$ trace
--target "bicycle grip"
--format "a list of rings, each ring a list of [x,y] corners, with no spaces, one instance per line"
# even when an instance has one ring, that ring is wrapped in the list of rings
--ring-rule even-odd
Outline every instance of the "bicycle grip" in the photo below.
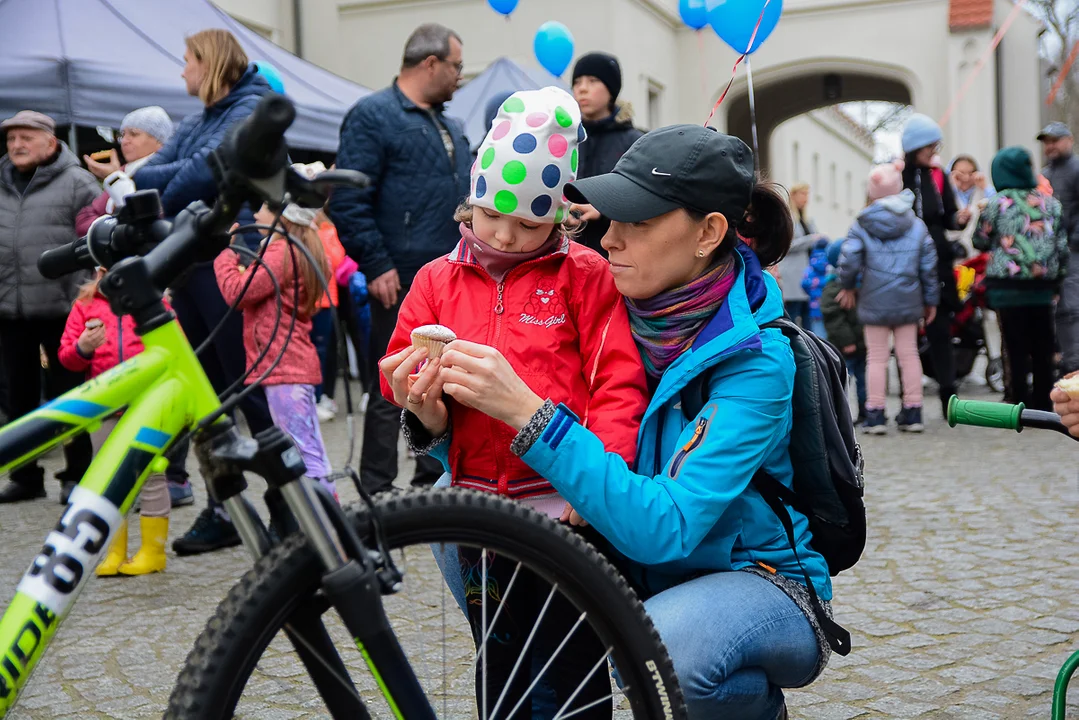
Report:
[[[1014,430],[1021,431],[1021,415],[1024,409],[1024,404],[1015,405],[982,401],[960,400],[955,394],[949,399],[947,421],[952,428],[959,424],[966,425]]]
[[[236,166],[251,179],[263,179],[271,176],[287,164],[284,134],[295,119],[296,113],[294,104],[283,95],[271,93],[262,98],[250,116],[236,127],[231,148]]]
[[[94,262],[90,255],[87,239],[83,237],[72,242],[43,252],[38,258],[37,267],[42,276],[48,279],[57,279],[80,270],[94,267]]]

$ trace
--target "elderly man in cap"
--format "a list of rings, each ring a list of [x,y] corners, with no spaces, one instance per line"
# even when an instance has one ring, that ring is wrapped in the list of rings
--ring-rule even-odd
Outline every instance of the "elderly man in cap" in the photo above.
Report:
[[[1079,160],[1073,152],[1073,136],[1068,126],[1060,122],[1053,122],[1046,126],[1037,138],[1042,144],[1047,164],[1042,172],[1052,186],[1054,195],[1062,204],[1064,227],[1067,233],[1071,256],[1069,272],[1062,285],[1056,312],[1058,343],[1063,354],[1063,371],[1068,372],[1079,370],[1079,263],[1079,215]]]
[[[6,133],[7,155],[0,159],[0,350],[9,388],[12,420],[38,408],[42,392],[41,347],[48,361],[44,373],[46,397],[54,398],[80,384],[84,378],[63,368],[56,355],[70,307],[85,277],[72,276],[57,280],[43,279],[36,266],[41,252],[72,242],[75,238],[75,214],[94,199],[101,190],[93,176],[79,165],[77,157],[55,136],[55,122],[49,116],[33,111],[22,111],[0,124],[0,129]],[[43,470],[35,461],[12,471],[11,481],[0,493],[0,504],[45,497]],[[61,502],[66,504],[67,496],[88,468],[91,457],[90,439],[83,434],[64,446],[67,467],[56,476],[62,481]]]

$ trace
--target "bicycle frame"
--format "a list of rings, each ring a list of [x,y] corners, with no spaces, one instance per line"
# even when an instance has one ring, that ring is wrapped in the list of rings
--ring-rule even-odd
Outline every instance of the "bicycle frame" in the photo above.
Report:
[[[168,461],[163,455],[179,433],[221,405],[219,400],[175,319],[143,336],[145,351],[14,422],[0,430],[0,472],[6,472],[38,457],[77,433],[96,430],[106,418],[128,408],[71,495],[67,509],[20,582],[15,595],[0,620],[0,718],[10,709],[121,523],[151,472],[164,472]]]

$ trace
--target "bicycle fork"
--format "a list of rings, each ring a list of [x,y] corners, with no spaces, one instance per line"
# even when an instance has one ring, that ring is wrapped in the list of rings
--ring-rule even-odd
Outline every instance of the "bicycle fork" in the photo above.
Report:
[[[268,551],[271,541],[262,520],[241,493],[246,487],[243,470],[255,472],[266,480],[272,494],[278,491],[291,516],[283,518],[279,507],[275,523],[282,538],[292,521],[310,541],[324,567],[321,588],[355,642],[395,718],[411,720],[435,720],[435,714],[390,624],[382,603],[382,594],[397,591],[398,576],[377,571],[376,553],[370,552],[352,529],[338,504],[325,489],[304,476],[306,467],[290,436],[274,426],[252,438],[243,438],[231,424],[207,437],[198,453],[211,494],[225,505],[247,550],[256,560]],[[289,637],[334,717],[370,718],[316,610],[302,607],[293,613]]]

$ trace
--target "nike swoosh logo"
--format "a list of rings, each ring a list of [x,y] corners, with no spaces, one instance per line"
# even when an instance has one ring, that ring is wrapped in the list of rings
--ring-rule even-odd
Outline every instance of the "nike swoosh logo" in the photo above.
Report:
[[[670,177],[671,173],[660,172],[657,168],[653,168],[651,172],[652,172],[653,175]]]

